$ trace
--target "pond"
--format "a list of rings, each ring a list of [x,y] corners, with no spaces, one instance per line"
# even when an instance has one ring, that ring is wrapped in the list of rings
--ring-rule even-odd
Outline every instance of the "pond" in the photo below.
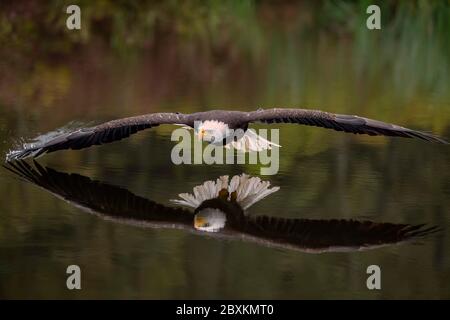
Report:
[[[173,164],[171,158],[173,126],[162,126],[141,132],[119,142],[78,150],[57,151],[21,165],[23,178],[1,167],[0,171],[0,298],[105,298],[170,299],[179,298],[290,299],[313,298],[450,298],[450,147],[413,139],[359,136],[319,128],[289,124],[257,125],[255,128],[280,128],[279,171],[274,175],[261,175],[259,164]],[[316,8],[303,8],[302,14],[289,16],[298,9],[285,5],[272,10],[263,5],[240,13],[256,12],[246,28],[236,31],[220,28],[205,36],[164,33],[147,46],[120,46],[102,33],[90,36],[73,46],[52,47],[41,42],[32,56],[18,47],[0,49],[10,59],[0,61],[0,153],[4,155],[26,140],[71,123],[80,126],[123,117],[156,112],[193,112],[220,109],[248,111],[273,107],[308,108],[346,114],[355,114],[437,134],[450,139],[450,51],[444,37],[419,33],[423,25],[413,23],[394,32],[361,30],[352,34],[336,32],[310,23]],[[170,201],[182,193],[191,193],[194,187],[226,175],[231,178],[244,173],[267,182],[280,189],[250,206],[237,223],[231,223],[235,213],[227,215],[224,229],[213,232],[198,230],[192,208],[181,224],[173,211],[181,206]],[[67,290],[67,266],[79,265],[82,276],[82,290]],[[382,290],[369,290],[366,285],[368,266],[380,266]],[[100,29],[104,22],[92,23]]]

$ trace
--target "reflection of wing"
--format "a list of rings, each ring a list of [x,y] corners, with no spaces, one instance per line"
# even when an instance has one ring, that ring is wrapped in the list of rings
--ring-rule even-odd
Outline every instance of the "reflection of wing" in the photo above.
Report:
[[[16,161],[18,162],[9,163],[10,167],[4,166],[9,170],[27,180],[41,187],[72,204],[92,212],[111,219],[125,220],[129,223],[152,225],[153,226],[169,226],[173,228],[192,228],[193,219],[193,215],[190,211],[179,208],[166,207],[162,205],[134,194],[123,188],[102,183],[77,174],[70,174],[64,173],[48,168],[44,168],[34,161],[35,168],[24,161]]]
[[[269,246],[284,247],[304,251],[317,252],[334,251],[361,250],[387,245],[420,238],[438,230],[436,227],[427,227],[424,225],[395,224],[389,223],[379,223],[368,221],[342,220],[318,220],[278,218],[263,216],[257,217],[248,217],[242,227],[242,235],[250,240]]]

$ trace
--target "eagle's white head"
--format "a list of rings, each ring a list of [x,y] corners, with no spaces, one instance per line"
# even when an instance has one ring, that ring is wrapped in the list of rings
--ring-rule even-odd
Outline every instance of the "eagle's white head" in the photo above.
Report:
[[[195,133],[198,139],[211,143],[219,144],[223,142],[223,140],[228,136],[229,128],[227,124],[223,122],[215,120],[205,120],[207,121],[199,122],[195,127]]]

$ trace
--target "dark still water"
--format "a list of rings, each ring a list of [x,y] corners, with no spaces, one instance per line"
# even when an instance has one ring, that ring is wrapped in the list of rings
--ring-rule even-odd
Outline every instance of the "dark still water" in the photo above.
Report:
[[[175,143],[169,139],[174,126],[163,126],[141,132],[119,142],[77,151],[60,151],[11,167],[23,177],[0,167],[0,298],[290,298],[450,298],[450,147],[411,139],[358,136],[312,127],[276,124],[271,127],[280,129],[280,166],[277,175],[260,176],[260,165],[173,165],[170,155]],[[254,10],[246,28],[231,32],[231,40],[221,28],[212,30],[210,37],[166,33],[149,44],[117,47],[116,38],[105,41],[103,34],[89,34],[73,47],[41,45],[32,57],[18,46],[0,51],[7,59],[0,60],[0,153],[4,155],[23,141],[75,121],[81,124],[155,112],[193,112],[214,109],[254,110],[260,107],[301,107],[369,117],[450,138],[450,49],[440,34],[422,34],[420,20],[405,21],[411,25],[391,33],[386,30],[376,36],[365,29],[341,35],[311,23],[312,16],[285,14],[297,8],[278,7],[274,12],[264,6],[242,9],[243,16]],[[280,189],[254,204],[244,213],[231,208],[224,227],[215,233],[195,229],[202,220],[193,211],[170,201],[204,183],[228,174],[229,178],[244,173],[261,179]],[[66,289],[66,267],[77,264],[82,271],[81,290]],[[368,290],[366,269],[372,264],[381,267],[381,290]],[[214,217],[219,225],[224,217]]]

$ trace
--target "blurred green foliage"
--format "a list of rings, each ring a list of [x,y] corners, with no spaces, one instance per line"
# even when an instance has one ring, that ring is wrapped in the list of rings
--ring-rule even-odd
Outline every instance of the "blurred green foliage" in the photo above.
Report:
[[[372,4],[379,4],[382,11],[382,27],[395,39],[409,41],[411,33],[419,38],[432,35],[442,40],[446,40],[450,29],[450,6],[448,0],[425,1],[421,0],[381,1],[360,0],[286,1],[273,1],[239,0],[223,1],[216,0],[206,1],[197,0],[189,1],[172,0],[166,1],[122,1],[104,0],[96,1],[80,0],[76,1],[56,0],[39,3],[28,0],[21,0],[12,2],[1,2],[0,7],[0,45],[8,47],[11,51],[22,50],[36,50],[45,54],[58,53],[66,53],[75,46],[100,38],[104,40],[114,49],[121,50],[146,47],[156,43],[159,37],[170,34],[191,42],[205,42],[212,47],[230,45],[249,50],[254,49],[257,38],[266,37],[268,26],[272,29],[274,20],[278,20],[278,27],[289,28],[290,34],[307,26],[307,32],[313,30],[316,34],[324,30],[353,36],[362,41],[361,36],[365,34],[366,7]],[[67,30],[65,24],[67,16],[64,9],[71,4],[78,4],[82,10],[82,32],[71,32]],[[442,41],[442,45],[449,46],[447,41]]]

